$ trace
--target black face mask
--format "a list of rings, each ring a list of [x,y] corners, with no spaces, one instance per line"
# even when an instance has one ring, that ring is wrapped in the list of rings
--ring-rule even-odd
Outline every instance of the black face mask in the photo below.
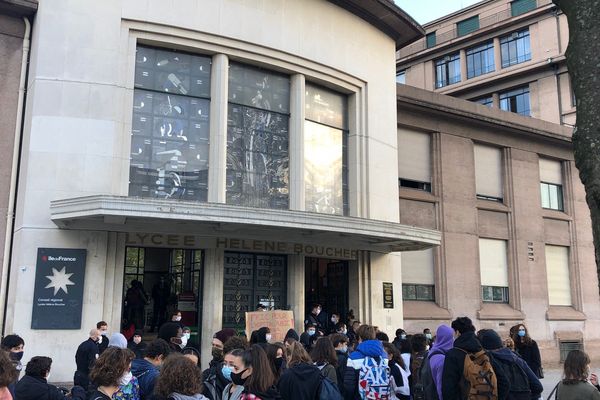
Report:
[[[234,373],[234,372],[231,373],[231,377],[232,383],[236,384],[234,385],[242,386],[244,385],[248,377],[244,378],[242,378],[243,373],[248,369],[244,369],[238,373]]]
[[[211,352],[211,354],[213,358],[213,360],[218,361],[218,362],[223,361],[224,357],[223,353],[223,349],[218,348],[216,347],[212,347]]]
[[[278,370],[281,369],[284,363],[284,361],[283,357],[280,357],[275,359],[275,365]]]
[[[9,355],[10,359],[14,361],[21,361],[22,357],[23,359],[24,352],[22,351],[20,352],[10,352]]]

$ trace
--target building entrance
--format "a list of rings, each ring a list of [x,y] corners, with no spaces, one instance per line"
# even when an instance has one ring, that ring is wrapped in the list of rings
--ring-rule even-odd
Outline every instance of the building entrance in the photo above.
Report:
[[[346,322],[348,311],[349,298],[348,269],[348,261],[317,258],[311,258],[307,257],[305,260],[305,273],[306,301],[305,308],[307,315],[311,312],[313,304],[317,303],[321,304],[323,312],[318,316],[321,323],[326,326],[331,326],[330,317],[332,313],[339,313],[341,322]]]
[[[126,247],[125,270],[123,296],[122,331],[128,334],[133,332],[137,329],[149,332],[153,332],[169,319],[170,314],[175,310],[181,311],[183,324],[190,327],[192,331],[190,342],[196,345],[200,327],[202,304],[203,250],[159,248]]]

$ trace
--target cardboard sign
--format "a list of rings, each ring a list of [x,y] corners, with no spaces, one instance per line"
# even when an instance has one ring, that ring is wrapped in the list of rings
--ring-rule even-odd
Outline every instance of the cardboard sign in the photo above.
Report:
[[[31,329],[81,329],[81,324],[86,258],[86,249],[69,249],[39,248],[37,257]]]
[[[270,329],[272,337],[272,342],[278,341],[281,342],[284,340],[286,334],[289,329],[294,329],[294,318],[293,311],[279,310],[272,311],[245,312],[246,326],[246,334],[249,339],[252,332],[262,327],[267,327]]]

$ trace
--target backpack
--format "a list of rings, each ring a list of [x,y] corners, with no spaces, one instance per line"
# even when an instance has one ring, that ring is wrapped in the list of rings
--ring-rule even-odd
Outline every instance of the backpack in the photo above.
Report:
[[[422,394],[422,399],[433,400],[439,400],[438,396],[437,387],[433,379],[433,377],[430,362],[431,357],[435,355],[445,355],[445,351],[440,349],[436,349],[436,350],[428,354],[424,359],[420,369],[418,372],[419,376],[419,384],[415,386],[415,390]]]
[[[359,372],[358,387],[359,395],[361,400],[388,400],[390,397],[390,383],[388,363],[386,358],[374,358],[366,356]]]
[[[462,349],[458,349],[466,353],[464,360],[462,391],[464,398],[470,400],[498,400],[498,388],[496,376],[491,364],[490,358],[483,349],[475,353],[470,353]]]
[[[415,357],[411,357],[411,362],[410,366],[412,381],[411,393],[414,400],[425,400],[425,394],[424,387],[421,381],[421,373],[423,366],[427,361],[428,357],[427,351],[422,353],[418,353]]]
[[[320,374],[321,380],[318,392],[318,400],[344,400],[340,392],[336,385],[328,378]]]
[[[501,364],[510,383],[510,390],[506,400],[531,400],[531,392],[529,383],[529,379],[527,375],[517,362],[503,362],[502,360],[498,360]]]

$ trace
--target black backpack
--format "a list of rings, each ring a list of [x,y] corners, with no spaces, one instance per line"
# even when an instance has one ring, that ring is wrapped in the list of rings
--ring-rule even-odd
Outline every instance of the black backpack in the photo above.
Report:
[[[439,400],[437,389],[433,377],[430,362],[431,357],[435,355],[445,355],[445,351],[440,349],[436,349],[428,354],[424,359],[418,372],[419,376],[419,383],[415,387],[416,391],[419,392],[420,398],[427,400]]]
[[[525,371],[521,368],[517,362],[506,362],[495,357],[501,364],[510,383],[510,390],[506,400],[531,400],[531,393],[529,379]]]

